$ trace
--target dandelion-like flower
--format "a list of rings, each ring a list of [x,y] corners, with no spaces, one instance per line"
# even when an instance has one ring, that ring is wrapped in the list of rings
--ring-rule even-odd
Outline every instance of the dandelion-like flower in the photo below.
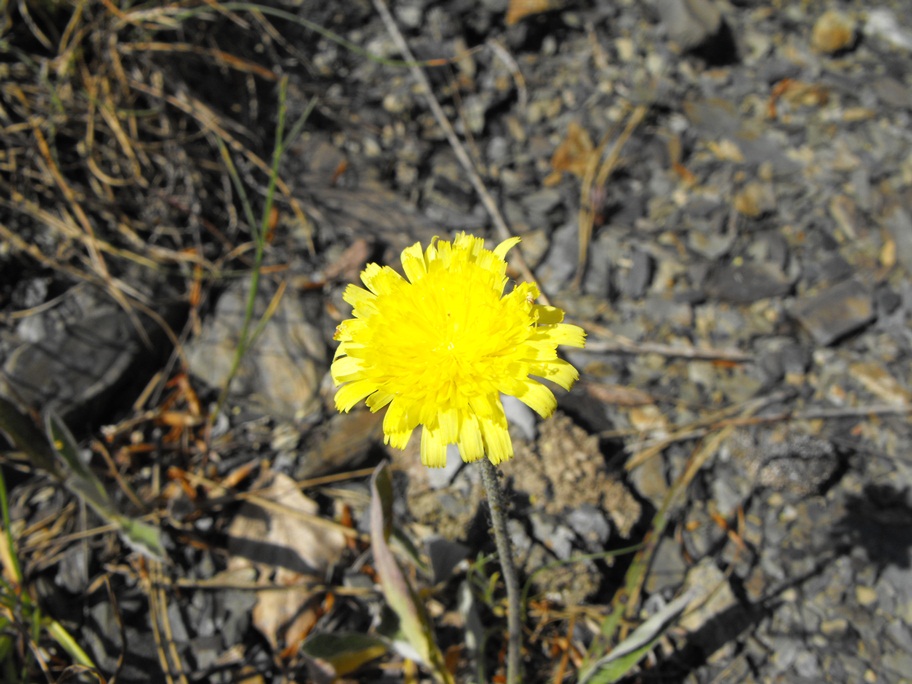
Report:
[[[485,248],[483,239],[460,232],[452,242],[434,240],[423,252],[419,242],[402,251],[401,259],[405,279],[390,267],[369,263],[360,275],[366,289],[350,284],[342,297],[353,307],[353,317],[339,324],[334,338],[340,342],[330,370],[337,387],[335,406],[345,413],[363,399],[373,412],[388,406],[383,425],[386,444],[403,449],[415,428],[422,425],[421,458],[425,466],[444,467],[447,444],[457,444],[463,461],[472,462],[487,456],[495,465],[514,456],[500,393],[517,397],[543,417],[549,417],[557,406],[553,392],[535,378],[543,378],[569,390],[578,377],[577,369],[557,356],[557,345],[584,347],[586,333],[578,326],[562,323],[562,310],[534,303],[540,293],[535,283],[519,283],[506,295],[506,254],[520,239],[515,237],[500,243],[493,251]]]

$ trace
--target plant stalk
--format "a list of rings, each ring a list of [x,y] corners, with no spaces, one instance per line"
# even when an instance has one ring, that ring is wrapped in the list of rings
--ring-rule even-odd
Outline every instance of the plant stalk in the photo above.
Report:
[[[507,684],[519,684],[521,680],[521,643],[522,639],[521,616],[521,600],[520,587],[508,533],[504,494],[499,482],[499,476],[496,467],[485,457],[481,462],[481,473],[491,514],[496,546],[505,582],[508,602],[508,625]]]

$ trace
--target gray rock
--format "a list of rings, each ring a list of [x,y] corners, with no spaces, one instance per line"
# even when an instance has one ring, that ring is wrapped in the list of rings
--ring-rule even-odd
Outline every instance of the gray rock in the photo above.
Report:
[[[912,272],[912,216],[908,210],[902,207],[896,207],[885,216],[884,224],[896,244],[896,259],[908,272]]]
[[[864,34],[884,41],[893,47],[912,52],[912,31],[902,26],[891,9],[881,7],[869,10],[867,21],[863,28]]]
[[[778,268],[771,264],[747,262],[738,265],[730,264],[723,265],[711,272],[706,285],[707,292],[717,298],[726,301],[737,303],[749,303],[766,298],[785,295],[792,289],[791,280]]]
[[[679,545],[671,539],[665,539],[660,544],[654,556],[646,582],[646,589],[651,594],[660,592],[667,589],[676,589],[682,585],[687,571],[687,567],[682,557]]]
[[[0,373],[0,394],[39,410],[49,406],[71,424],[90,422],[104,414],[116,399],[123,401],[123,392],[132,382],[139,391],[144,383],[145,368],[165,356],[170,348],[163,330],[156,322],[135,310],[131,315],[99,294],[75,291],[60,308],[35,317],[24,330],[30,340],[14,349],[5,362]],[[173,323],[178,308],[163,306],[160,315]]]
[[[578,508],[571,510],[566,516],[568,524],[583,542],[589,552],[595,552],[604,548],[610,536],[611,528],[609,523],[602,511],[590,504],[584,504]]]
[[[646,292],[652,280],[654,269],[654,261],[651,255],[641,250],[636,250],[633,254],[630,267],[626,275],[622,280],[620,284],[621,291],[627,296],[633,299],[640,299]]]
[[[425,540],[425,547],[431,566],[435,583],[447,581],[452,575],[455,568],[471,554],[471,549],[461,543],[445,539],[439,536],[434,536]]]
[[[656,5],[661,21],[665,28],[670,39],[677,43],[683,50],[689,50],[697,47],[706,42],[719,31],[722,23],[722,17],[718,8],[712,0],[658,0]]]
[[[868,289],[857,280],[851,279],[826,289],[818,294],[799,298],[792,310],[793,315],[810,333],[816,342],[823,346],[829,345],[848,334],[855,332],[870,323],[875,317],[873,298]]]
[[[243,357],[231,387],[231,397],[251,402],[265,413],[299,423],[320,410],[319,385],[329,365],[322,333],[314,324],[321,303],[316,299],[308,299],[288,290],[263,332]],[[247,283],[238,283],[222,294],[211,317],[205,323],[201,334],[187,346],[187,355],[191,372],[213,387],[221,388],[227,379],[237,351],[247,298]],[[252,328],[265,312],[272,294],[263,287],[257,298]]]
[[[831,479],[839,466],[838,456],[830,442],[806,435],[800,435],[780,444],[766,444],[757,452],[762,460],[756,471],[756,479],[760,485],[770,487],[778,491],[785,491],[802,496],[818,493],[821,487]]]
[[[551,247],[544,260],[537,270],[536,275],[540,278],[541,286],[546,293],[552,294],[559,291],[572,277],[576,271],[578,256],[578,244],[577,240],[578,228],[576,221],[574,220],[559,228],[551,237]]]
[[[794,669],[797,674],[809,681],[820,681],[821,671],[819,660],[815,653],[808,651],[802,651],[797,654],[794,663]]]
[[[560,560],[567,560],[572,553],[574,536],[573,531],[565,525],[560,517],[533,510],[529,516],[534,537]]]

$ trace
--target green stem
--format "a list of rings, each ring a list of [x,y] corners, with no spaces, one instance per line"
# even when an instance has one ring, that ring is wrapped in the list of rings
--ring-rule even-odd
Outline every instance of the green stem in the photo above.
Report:
[[[499,475],[495,466],[486,458],[481,460],[481,473],[491,514],[496,546],[506,586],[508,603],[508,625],[507,684],[518,684],[521,680],[521,642],[522,638],[521,617],[521,600],[520,587],[508,534],[504,494],[499,482]]]

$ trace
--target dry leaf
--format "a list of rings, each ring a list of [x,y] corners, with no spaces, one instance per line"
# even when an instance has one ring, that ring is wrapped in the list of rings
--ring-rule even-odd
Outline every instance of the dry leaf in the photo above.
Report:
[[[545,12],[561,7],[563,3],[559,0],[510,0],[505,20],[506,25],[509,26],[516,24],[524,18],[531,15]]]
[[[350,282],[357,280],[359,274],[370,255],[372,246],[366,239],[357,239],[332,263],[325,268],[323,275],[326,280],[332,280],[340,276],[345,280]]]
[[[569,172],[581,178],[584,177],[594,151],[594,145],[587,131],[575,122],[570,122],[565,139],[558,146],[552,156],[551,165],[555,172],[544,181],[546,185],[552,185],[558,181],[562,172]]]
[[[286,590],[267,589],[257,592],[257,603],[253,611],[254,624],[277,652],[302,640],[314,626],[321,596],[305,588],[308,581],[317,583],[322,582],[329,567],[339,561],[346,547],[346,537],[339,531],[318,523],[311,518],[319,513],[318,504],[302,494],[294,480],[285,475],[266,472],[260,479],[259,497],[278,506],[274,509],[249,501],[244,503],[228,528],[229,570],[252,566],[260,570],[259,579],[265,585],[294,586]]]

